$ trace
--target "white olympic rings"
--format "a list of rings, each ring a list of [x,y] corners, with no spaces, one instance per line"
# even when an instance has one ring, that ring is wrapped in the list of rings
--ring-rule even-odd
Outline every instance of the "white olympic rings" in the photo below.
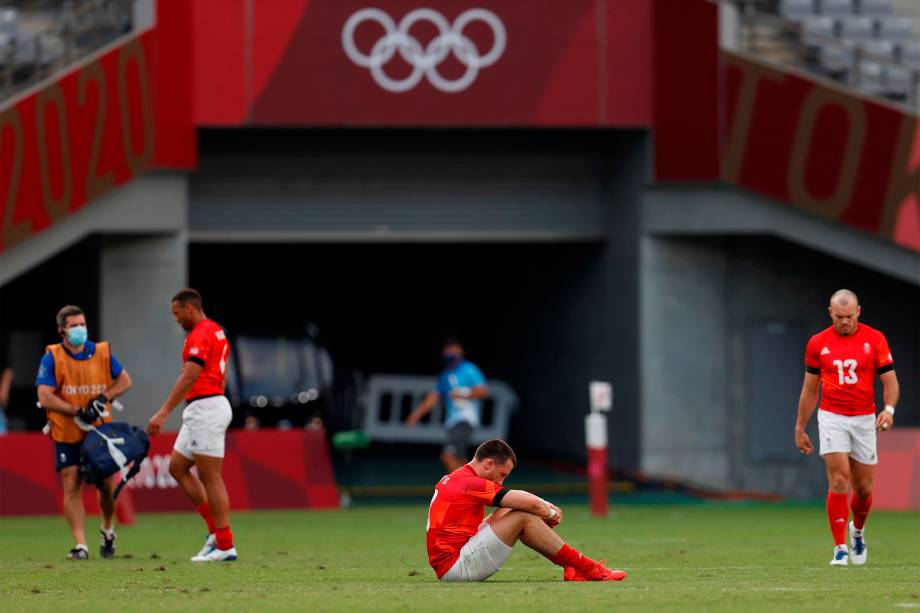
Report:
[[[365,8],[351,15],[342,29],[342,44],[347,57],[357,65],[369,69],[376,83],[387,91],[401,93],[413,89],[425,75],[434,87],[445,93],[456,93],[467,89],[475,80],[480,70],[497,62],[503,54],[506,44],[506,33],[503,22],[491,11],[481,8],[470,9],[459,15],[452,24],[438,11],[428,8],[415,9],[404,16],[398,25],[386,12],[376,8]],[[357,48],[354,38],[355,30],[366,21],[376,22],[383,28],[384,34],[373,46],[369,54],[364,54]],[[493,33],[493,46],[487,53],[481,54],[472,40],[462,33],[471,22],[479,20],[485,23]],[[412,72],[404,79],[393,79],[385,73],[384,66],[397,54],[412,67]],[[456,80],[445,79],[438,71],[438,67],[452,53],[467,70]],[[409,33],[412,26],[425,20],[437,28],[438,34],[423,48],[421,43]]]

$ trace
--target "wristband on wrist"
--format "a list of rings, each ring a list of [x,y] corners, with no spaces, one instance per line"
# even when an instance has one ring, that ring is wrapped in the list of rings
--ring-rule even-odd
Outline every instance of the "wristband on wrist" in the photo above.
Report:
[[[889,413],[890,415],[894,416],[895,414],[895,407],[891,405],[886,405],[884,409],[884,411]]]

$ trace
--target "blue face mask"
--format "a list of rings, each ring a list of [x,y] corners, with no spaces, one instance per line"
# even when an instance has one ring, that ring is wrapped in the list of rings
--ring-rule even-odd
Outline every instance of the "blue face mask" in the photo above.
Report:
[[[453,366],[461,361],[462,356],[458,354],[447,353],[449,354],[442,354],[441,359],[443,368],[448,368]]]
[[[69,344],[75,347],[79,347],[86,343],[88,336],[88,334],[86,326],[73,326],[67,330],[67,336]]]

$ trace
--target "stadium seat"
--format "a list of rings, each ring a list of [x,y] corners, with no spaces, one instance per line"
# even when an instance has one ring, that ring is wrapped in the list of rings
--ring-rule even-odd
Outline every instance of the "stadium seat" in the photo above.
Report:
[[[901,100],[908,100],[911,95],[911,90],[914,86],[912,71],[908,68],[896,66],[887,66],[885,70],[883,95]]]
[[[897,56],[897,48],[895,44],[889,41],[877,41],[867,41],[862,44],[863,50],[868,54],[879,57],[889,59],[895,59]]]
[[[803,18],[810,17],[815,15],[815,4],[814,0],[783,0],[780,4],[779,11],[780,15],[788,19],[795,20]]]
[[[912,22],[909,18],[901,17],[880,17],[876,18],[878,38],[891,41],[907,41],[913,39],[913,31]]]
[[[8,38],[16,38],[17,34],[17,13],[16,9],[10,8],[0,8],[0,35],[3,35]]]
[[[831,17],[845,17],[853,15],[855,13],[852,0],[822,0],[818,6],[818,12],[819,14]]]
[[[13,60],[14,70],[19,70],[23,64],[27,64],[35,61],[35,44],[24,44],[20,35],[20,16],[15,8],[6,8],[0,7],[0,65],[5,64],[9,56],[9,49],[13,48]]]
[[[872,95],[881,96],[885,93],[884,78],[885,80],[884,68],[880,63],[869,61],[864,61],[860,63],[859,85],[859,89]]]
[[[917,67],[920,67],[920,40],[902,41],[898,46],[898,57],[902,63]]]
[[[826,44],[819,47],[818,59],[820,64],[823,69],[833,76],[838,77],[843,76],[851,70],[853,66],[854,59],[852,47],[848,45],[836,45]]]
[[[817,47],[827,43],[826,39],[835,37],[836,29],[836,22],[833,18],[827,17],[811,17],[800,20],[800,24],[802,35],[802,41],[806,46]]]
[[[868,41],[876,38],[876,31],[874,19],[868,17],[854,16],[842,18],[838,19],[840,37],[847,40],[854,41]]]
[[[891,6],[891,0],[857,0],[857,11],[860,15],[876,17],[890,15],[892,11]]]

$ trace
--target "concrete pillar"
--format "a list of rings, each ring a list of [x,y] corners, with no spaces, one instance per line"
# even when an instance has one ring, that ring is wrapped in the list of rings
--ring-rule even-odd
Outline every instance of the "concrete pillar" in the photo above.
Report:
[[[613,467],[628,470],[637,470],[640,464],[640,410],[641,404],[639,358],[640,352],[639,320],[641,210],[643,190],[649,179],[650,139],[648,133],[635,132],[629,136],[618,135],[618,150],[612,154],[608,178],[610,203],[607,234],[606,263],[606,301],[608,316],[605,328],[596,335],[607,340],[597,350],[603,363],[608,366],[609,371],[593,375],[593,379],[612,382],[614,387],[614,407],[608,420],[610,461]],[[582,389],[586,404],[587,384]]]
[[[715,240],[699,241],[646,237],[642,239],[641,294],[641,470],[646,474],[671,477],[719,488],[732,488],[730,434],[731,420],[728,391],[729,357],[727,286],[728,262],[725,250]]]
[[[187,284],[187,240],[183,232],[164,235],[126,236],[110,236],[105,238],[100,257],[100,338],[111,342],[113,352],[132,376],[134,387],[121,399],[126,409],[115,419],[143,426],[166,397],[180,372],[182,346],[184,334],[172,317],[170,298]],[[179,429],[181,407],[172,414],[166,428]]]

